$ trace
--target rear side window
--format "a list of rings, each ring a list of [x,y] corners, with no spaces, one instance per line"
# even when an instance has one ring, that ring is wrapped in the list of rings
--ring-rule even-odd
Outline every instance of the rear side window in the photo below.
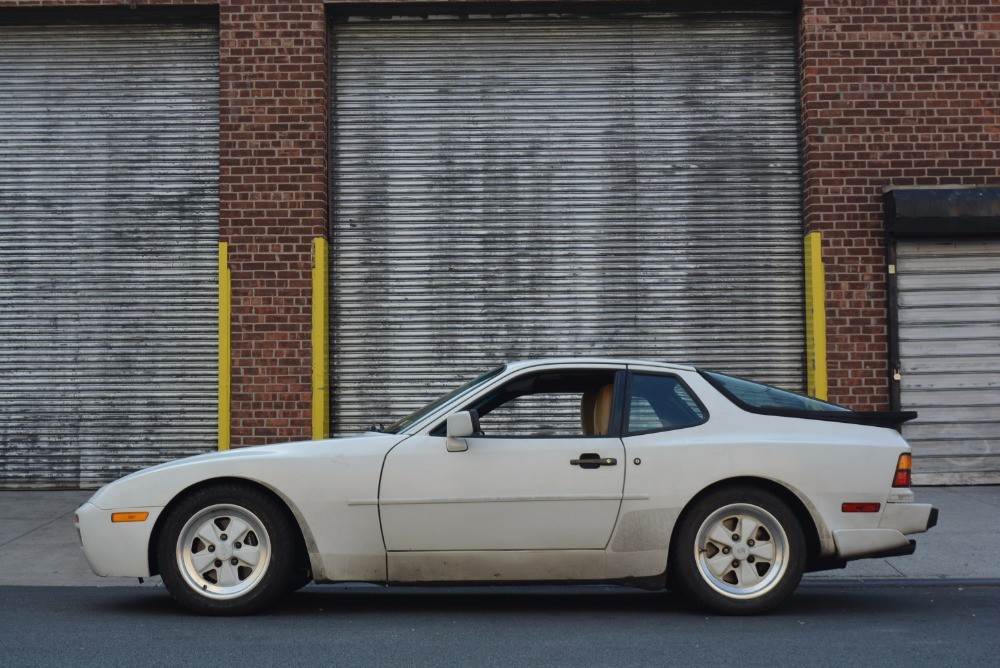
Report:
[[[668,430],[688,427],[703,423],[706,419],[706,412],[686,387],[676,378],[671,376],[635,373],[632,377],[626,425],[626,434]]]
[[[708,371],[701,371],[703,375],[727,396],[738,404],[754,409],[792,410],[831,412],[850,412],[849,409],[813,398],[735,377]]]

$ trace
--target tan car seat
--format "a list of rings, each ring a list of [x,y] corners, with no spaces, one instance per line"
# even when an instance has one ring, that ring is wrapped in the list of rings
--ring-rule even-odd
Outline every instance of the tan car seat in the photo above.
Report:
[[[599,389],[595,398],[593,416],[593,427],[594,435],[605,436],[609,433],[614,392],[614,388],[613,384],[606,384]]]
[[[588,436],[593,435],[607,435],[609,431],[611,411],[613,401],[614,389],[613,384],[606,384],[600,388],[589,390],[583,394],[581,401],[581,418],[583,434]]]

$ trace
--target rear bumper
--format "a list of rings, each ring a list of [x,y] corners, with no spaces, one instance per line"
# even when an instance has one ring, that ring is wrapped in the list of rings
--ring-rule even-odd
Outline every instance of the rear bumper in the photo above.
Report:
[[[937,524],[938,510],[929,504],[899,503],[887,503],[878,528],[837,530],[833,532],[838,557],[845,559],[855,559],[900,556],[914,554],[916,542],[906,538],[904,534],[923,533]]]
[[[937,524],[938,510],[929,504],[905,503],[887,503],[884,510],[878,528],[894,529],[902,534],[922,533]]]

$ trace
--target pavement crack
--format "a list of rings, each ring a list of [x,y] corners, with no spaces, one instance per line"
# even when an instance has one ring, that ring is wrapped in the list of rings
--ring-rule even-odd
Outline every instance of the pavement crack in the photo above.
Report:
[[[0,544],[0,548],[4,547],[31,534],[52,524],[60,520],[62,520],[74,514],[74,510],[59,516],[22,534],[8,540]]]
[[[893,564],[886,560],[883,562],[895,571],[902,577],[906,577],[906,574],[901,571],[893,565]]]

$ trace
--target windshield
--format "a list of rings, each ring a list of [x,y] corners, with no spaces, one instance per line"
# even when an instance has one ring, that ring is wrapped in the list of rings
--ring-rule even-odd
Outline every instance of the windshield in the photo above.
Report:
[[[788,409],[814,411],[849,412],[849,409],[817,399],[727,375],[708,371],[700,372],[714,383],[722,392],[738,402],[757,409]]]
[[[439,398],[404,418],[386,427],[383,432],[395,434],[418,422],[458,396],[476,387],[497,376],[505,370],[507,366],[501,366],[487,372]]]

